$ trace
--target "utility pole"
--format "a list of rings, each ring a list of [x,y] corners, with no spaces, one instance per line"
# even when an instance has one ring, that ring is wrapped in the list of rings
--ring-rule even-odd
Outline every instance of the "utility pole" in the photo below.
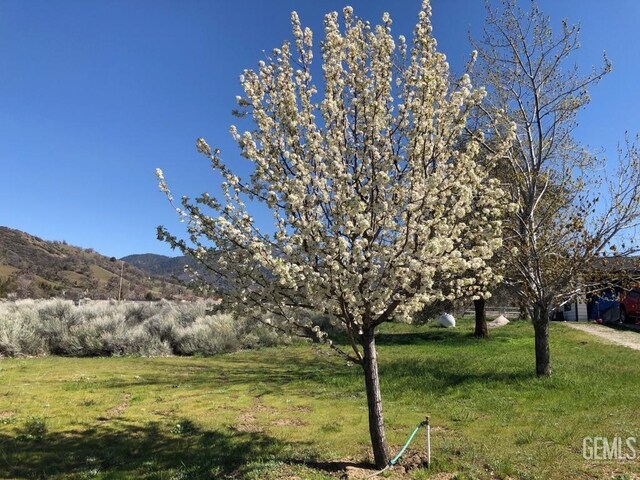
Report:
[[[123,281],[124,262],[125,261],[121,261],[121,270],[119,286],[118,301],[121,301],[121,297]]]

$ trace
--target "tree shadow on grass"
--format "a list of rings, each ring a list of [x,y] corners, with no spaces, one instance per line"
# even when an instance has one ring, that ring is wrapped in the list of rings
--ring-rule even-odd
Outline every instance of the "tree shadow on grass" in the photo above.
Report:
[[[426,331],[411,333],[382,333],[376,339],[377,344],[384,347],[415,346],[420,347],[407,350],[406,355],[394,355],[386,361],[381,361],[379,368],[381,377],[391,379],[395,389],[414,391],[418,390],[424,393],[440,394],[450,389],[471,387],[478,384],[507,387],[535,380],[536,377],[527,357],[521,355],[522,349],[511,349],[508,345],[515,337],[508,331],[492,331],[492,335],[487,339],[475,338],[471,330],[438,328],[431,328]],[[459,354],[454,354],[460,346]],[[426,347],[423,353],[421,346]]]
[[[413,345],[435,343],[447,345],[465,346],[479,343],[488,339],[479,339],[473,336],[473,331],[461,328],[453,329],[434,327],[426,331],[407,333],[381,333],[376,338],[377,345],[396,346]],[[489,340],[494,339],[489,336]]]
[[[511,389],[536,380],[536,376],[528,364],[507,364],[498,368],[491,362],[472,362],[463,357],[450,358],[436,358],[432,356],[423,360],[415,357],[409,358],[399,358],[382,363],[379,370],[382,378],[387,379],[395,397],[401,397],[406,394],[442,395],[452,390],[467,390],[471,392],[480,387],[502,388]]]
[[[473,335],[474,325],[466,323],[462,323],[457,328],[446,328],[432,325],[420,331],[410,332],[388,332],[380,333],[376,338],[376,344],[381,345],[398,346],[409,345],[434,344],[456,346],[483,345],[487,343],[508,341],[512,336],[513,329],[492,329],[488,338],[478,338]]]
[[[95,378],[82,378],[65,380],[63,389],[73,391],[91,391],[103,389],[118,390],[145,387],[157,387],[171,391],[177,391],[183,389],[215,389],[249,385],[250,391],[259,396],[270,394],[281,395],[289,384],[299,382],[308,382],[312,384],[324,384],[328,379],[342,374],[349,375],[349,370],[337,371],[331,365],[345,365],[338,356],[317,359],[311,358],[293,357],[287,361],[277,361],[266,355],[263,361],[252,363],[236,362],[230,357],[211,358],[211,363],[207,363],[207,359],[198,359],[198,363],[180,364],[181,359],[172,358],[172,363],[164,364],[165,359],[159,359],[153,370],[149,369],[148,363],[143,367],[144,374],[138,376],[135,366],[130,366],[125,370],[111,374],[103,374]],[[38,378],[38,384],[61,385],[58,378]],[[141,359],[146,363],[150,359]]]
[[[66,382],[63,388],[90,392],[102,389],[120,390],[150,387],[158,387],[169,392],[192,391],[204,392],[213,390],[249,386],[246,393],[256,397],[267,395],[285,395],[292,385],[301,384],[295,388],[313,397],[313,385],[335,385],[340,388],[362,381],[359,369],[347,369],[339,357],[319,358],[295,353],[288,361],[279,361],[277,357],[280,353],[275,351],[276,359],[269,356],[246,359],[240,356],[188,359],[143,359],[145,374],[138,376],[135,369],[130,367],[121,374],[86,380],[71,380]],[[470,331],[433,328],[427,331],[411,333],[382,333],[377,338],[378,345],[383,347],[418,346],[402,355],[397,352],[381,355],[380,374],[383,379],[393,379],[394,387],[400,394],[405,391],[441,392],[449,388],[457,388],[465,384],[483,383],[504,384],[526,381],[534,378],[530,365],[514,361],[511,354],[498,366],[499,355],[506,355],[495,351],[493,347],[511,339],[499,333],[487,341],[474,338]],[[442,357],[437,356],[437,351],[427,348],[431,345],[451,347]],[[467,347],[464,355],[452,355],[451,350]],[[59,379],[39,379],[40,384],[48,382],[59,386]],[[426,349],[423,354],[421,348],[423,344]]]
[[[138,479],[181,478],[197,479],[222,478],[232,475],[236,478],[242,478],[244,468],[251,462],[269,461],[275,458],[286,460],[290,452],[308,449],[308,444],[299,443],[293,444],[284,442],[261,432],[242,432],[232,429],[205,431],[192,427],[185,429],[170,429],[157,423],[149,423],[143,426],[120,422],[107,426],[101,426],[81,431],[59,433],[51,432],[38,440],[22,438],[17,431],[15,436],[4,433],[0,435],[0,478],[87,478],[99,476],[103,478],[134,478]],[[291,459],[291,463],[304,463],[305,459]]]

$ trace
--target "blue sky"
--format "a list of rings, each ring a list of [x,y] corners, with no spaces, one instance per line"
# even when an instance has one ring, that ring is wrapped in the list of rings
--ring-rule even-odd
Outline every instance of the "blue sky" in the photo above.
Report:
[[[358,15],[377,23],[384,11],[392,13],[395,34],[410,34],[420,5],[419,0],[387,1],[358,0],[354,1],[250,0],[242,2],[191,0],[109,0],[0,0],[0,225],[16,228],[49,240],[64,240],[75,245],[93,248],[109,257],[148,252],[172,254],[169,248],[154,237],[158,223],[180,232],[175,214],[159,191],[153,170],[161,166],[175,195],[195,196],[204,191],[215,191],[216,178],[210,174],[206,160],[195,152],[194,141],[201,136],[222,150],[224,159],[232,165],[239,163],[237,152],[228,133],[235,96],[241,93],[238,77],[244,68],[253,68],[265,50],[269,51],[290,37],[289,13],[297,9],[304,24],[313,28],[316,42],[321,39],[323,14],[351,4]],[[539,5],[557,26],[563,17],[581,25],[581,49],[574,58],[583,70],[600,63],[605,50],[613,63],[613,72],[591,90],[592,102],[579,118],[578,139],[612,157],[626,130],[634,134],[640,130],[640,2],[629,0],[606,2],[599,0],[540,0]],[[468,29],[480,35],[484,13],[483,2],[476,0],[432,0],[434,33],[455,70],[469,57]]]

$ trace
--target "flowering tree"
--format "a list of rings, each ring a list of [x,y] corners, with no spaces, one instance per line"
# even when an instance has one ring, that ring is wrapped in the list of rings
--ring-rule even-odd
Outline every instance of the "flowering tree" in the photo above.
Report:
[[[241,114],[250,116],[255,129],[243,132],[230,128],[244,158],[253,164],[251,177],[243,181],[222,162],[218,151],[199,138],[196,148],[210,159],[213,168],[222,178],[223,198],[217,199],[206,193],[193,201],[183,197],[178,213],[188,222],[189,242],[179,239],[159,227],[159,237],[198,259],[225,279],[225,298],[238,313],[326,344],[363,369],[369,413],[369,426],[376,466],[383,467],[389,459],[384,430],[375,338],[377,326],[389,320],[407,318],[427,302],[464,295],[479,285],[490,285],[496,279],[487,262],[501,243],[502,190],[487,174],[486,164],[475,163],[485,134],[478,132],[461,143],[469,112],[483,100],[485,90],[472,87],[468,74],[452,85],[444,54],[438,53],[431,31],[429,2],[423,2],[411,46],[391,35],[391,19],[385,13],[382,24],[374,27],[354,16],[351,7],[344,8],[342,27],[335,12],[325,15],[326,38],[321,47],[325,89],[321,98],[311,79],[312,31],[302,28],[297,13],[292,13],[294,44],[285,43],[255,70],[246,70],[240,79],[245,95],[237,98]],[[313,320],[312,312],[322,312],[345,331],[349,345],[340,348]],[[255,203],[263,203],[273,214],[273,232],[259,231],[249,211]],[[497,143],[492,159],[502,154],[509,139]],[[173,200],[159,169],[160,186]]]

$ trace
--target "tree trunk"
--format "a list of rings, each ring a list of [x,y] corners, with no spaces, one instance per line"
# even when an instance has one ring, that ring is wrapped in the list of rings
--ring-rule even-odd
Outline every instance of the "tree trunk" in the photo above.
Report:
[[[534,314],[533,323],[535,335],[535,346],[536,368],[536,373],[539,377],[544,376],[550,376],[552,372],[551,368],[549,342],[549,319],[547,306],[543,307],[536,305],[534,308]]]
[[[488,330],[486,318],[486,300],[481,296],[478,300],[474,300],[475,318],[475,327],[474,336],[478,338],[488,338]]]
[[[365,330],[363,337],[363,347],[364,351],[363,366],[365,378],[369,418],[369,429],[375,464],[377,468],[383,468],[388,465],[390,459],[384,430],[382,404],[377,361],[377,355],[373,328]]]
[[[524,299],[520,298],[522,299],[519,299],[519,315],[518,320],[524,321],[528,320],[529,315],[527,309],[527,305]]]

